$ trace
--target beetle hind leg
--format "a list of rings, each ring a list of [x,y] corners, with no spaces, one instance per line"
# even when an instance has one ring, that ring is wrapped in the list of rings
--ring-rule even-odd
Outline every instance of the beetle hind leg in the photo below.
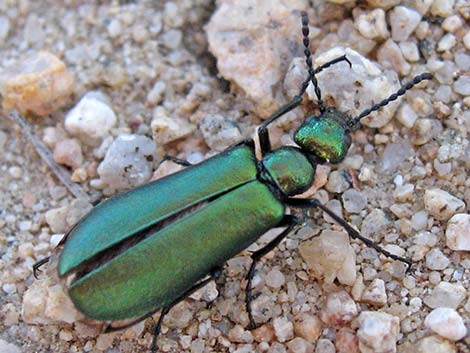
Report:
[[[255,252],[251,255],[252,263],[248,272],[246,276],[247,282],[245,293],[245,303],[250,323],[250,329],[255,329],[257,326],[254,320],[251,307],[251,302],[258,296],[252,294],[252,282],[255,272],[256,264],[258,260],[280,244],[280,243],[292,230],[298,223],[298,219],[294,216],[290,215],[285,215],[279,226],[280,227],[286,226],[286,228],[273,240],[265,246]]]

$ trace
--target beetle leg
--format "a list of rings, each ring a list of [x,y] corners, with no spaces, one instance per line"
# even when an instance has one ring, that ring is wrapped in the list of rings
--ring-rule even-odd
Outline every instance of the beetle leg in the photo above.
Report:
[[[302,199],[290,198],[286,200],[286,204],[293,207],[304,208],[313,208],[317,207],[326,213],[345,229],[350,237],[362,241],[365,245],[374,249],[378,252],[394,260],[397,260],[406,263],[408,267],[407,271],[410,271],[412,264],[411,259],[395,255],[384,249],[376,243],[369,239],[363,236],[348,223],[328,208],[321,204],[319,200],[314,198],[310,199]]]
[[[163,157],[163,158],[159,163],[157,169],[163,162],[168,161],[170,161],[174,163],[182,166],[187,167],[193,165],[189,161],[175,157],[167,155]]]
[[[249,317],[250,325],[250,329],[255,329],[257,326],[253,318],[251,307],[251,302],[257,297],[252,294],[252,281],[255,273],[255,269],[257,261],[262,257],[278,246],[283,239],[291,232],[294,226],[298,224],[298,220],[295,216],[291,215],[285,215],[283,219],[279,225],[279,227],[286,226],[287,228],[282,231],[278,236],[264,247],[258,250],[251,255],[252,263],[248,272],[246,276],[247,282],[245,293],[245,299],[246,309]]]

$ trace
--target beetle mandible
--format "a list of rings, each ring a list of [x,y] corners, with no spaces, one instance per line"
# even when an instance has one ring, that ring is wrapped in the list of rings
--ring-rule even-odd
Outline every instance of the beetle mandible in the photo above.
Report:
[[[344,62],[352,65],[344,55],[314,69],[312,64],[307,13],[302,12],[302,27],[304,51],[309,77],[303,82],[297,95],[262,123],[258,130],[259,141],[262,159],[256,160],[254,140],[246,140],[195,166],[174,158],[168,158],[186,166],[184,170],[110,198],[98,205],[65,235],[61,242],[63,246],[58,262],[58,276],[67,279],[68,293],[78,310],[90,318],[103,321],[133,320],[124,326],[108,328],[108,332],[128,327],[161,310],[161,314],[154,329],[154,336],[150,350],[157,352],[157,338],[164,317],[173,306],[219,275],[225,262],[250,245],[269,229],[281,227],[285,228],[272,241],[262,248],[252,253],[252,264],[246,276],[247,281],[245,301],[251,329],[256,326],[251,310],[252,282],[257,261],[273,249],[300,223],[298,218],[285,212],[287,208],[319,208],[331,217],[346,230],[350,237],[358,239],[388,257],[411,264],[409,260],[390,253],[360,234],[350,225],[314,198],[302,199],[292,197],[304,192],[312,185],[316,166],[325,162],[338,163],[343,160],[351,143],[350,132],[359,128],[361,119],[393,101],[420,82],[433,78],[428,72],[418,75],[389,97],[353,117],[326,106],[322,99],[316,74],[329,67]],[[270,140],[268,126],[286,113],[299,106],[311,81],[318,101],[319,115],[308,117],[293,135],[298,147],[285,146],[272,150]],[[46,262],[47,258],[35,263],[34,274]]]

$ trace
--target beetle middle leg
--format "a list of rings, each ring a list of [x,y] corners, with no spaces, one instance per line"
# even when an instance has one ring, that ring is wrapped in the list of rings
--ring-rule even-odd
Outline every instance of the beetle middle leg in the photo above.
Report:
[[[287,228],[282,231],[275,239],[262,248],[251,254],[252,263],[248,272],[246,276],[247,282],[245,293],[245,299],[246,309],[249,317],[250,325],[250,329],[255,329],[257,326],[253,318],[251,307],[251,303],[254,298],[254,295],[252,295],[252,281],[255,273],[255,269],[257,261],[262,257],[278,246],[283,239],[291,232],[294,226],[298,224],[298,220],[295,216],[291,215],[285,215],[278,227],[286,226]]]
[[[321,204],[319,200],[314,198],[310,199],[304,199],[288,198],[286,204],[293,207],[304,208],[318,208],[326,213],[345,229],[350,237],[354,239],[358,239],[364,243],[365,245],[374,249],[378,252],[394,260],[397,260],[407,264],[408,268],[408,272],[411,268],[412,262],[410,259],[395,255],[384,249],[373,241],[363,236],[356,230],[347,222],[325,206]]]
[[[193,165],[189,161],[172,156],[167,155],[165,156],[164,156],[162,160],[159,162],[158,166],[159,168],[161,164],[166,161],[170,161],[174,163],[182,166],[187,167]]]

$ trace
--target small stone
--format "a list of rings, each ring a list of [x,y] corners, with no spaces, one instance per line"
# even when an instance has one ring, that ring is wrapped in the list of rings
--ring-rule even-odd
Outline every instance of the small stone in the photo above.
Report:
[[[91,145],[98,145],[104,139],[110,135],[110,131],[117,124],[117,117],[109,104],[108,99],[104,94],[98,91],[91,91],[84,95],[80,100],[67,114],[65,118],[65,128],[71,135],[75,136],[85,143]]]
[[[313,350],[313,348],[312,344],[311,344],[305,340],[299,337],[297,337],[287,343],[287,345],[289,352],[294,353],[308,353],[308,352]]]
[[[115,333],[109,333],[107,334],[100,334],[96,339],[96,343],[95,348],[100,351],[104,351],[109,349],[112,345],[115,337]]]
[[[448,17],[443,21],[443,22],[441,26],[445,31],[453,33],[454,32],[458,30],[463,24],[463,22],[459,15],[453,15]]]
[[[45,213],[45,218],[46,222],[54,233],[65,233],[68,229],[68,225],[66,220],[66,216],[68,211],[67,207],[58,208],[49,210]]]
[[[140,185],[149,180],[152,174],[152,162],[157,159],[157,153],[155,143],[150,139],[141,135],[126,135],[124,134],[115,139],[109,148],[104,159],[100,164],[97,170],[103,183],[113,190],[117,190],[128,189]]]
[[[3,353],[21,353],[23,352],[20,348],[13,344],[9,343],[6,341],[2,339],[0,339],[0,352]]]
[[[412,184],[403,184],[405,185],[398,186],[393,193],[394,198],[398,201],[401,202],[407,201],[412,199],[414,195],[414,185]]]
[[[272,288],[278,288],[282,287],[285,283],[285,278],[282,272],[281,272],[277,269],[272,269],[267,273],[266,278],[266,285],[267,285]]]
[[[358,340],[357,336],[355,332],[348,328],[342,327],[336,333],[336,339],[335,344],[337,353],[360,353],[358,344]]]
[[[240,325],[236,325],[231,329],[230,329],[228,333],[228,337],[232,342],[243,343],[252,343],[253,341],[253,337],[251,332],[247,330],[246,330]]]
[[[278,317],[273,320],[273,326],[275,334],[279,342],[285,342],[293,338],[294,337],[293,324],[287,318],[283,317]]]
[[[412,133],[410,137],[413,144],[420,146],[425,144],[437,136],[442,132],[442,126],[441,122],[440,122],[435,119],[428,119],[424,118],[418,120],[413,127]]]
[[[242,137],[240,130],[236,123],[228,120],[223,116],[219,114],[209,114],[204,116],[199,127],[204,137],[206,144],[212,149],[216,151],[223,151],[228,147],[240,141]]]
[[[272,342],[275,336],[274,331],[274,330],[272,326],[273,325],[265,324],[251,331],[252,335],[256,342],[268,342],[268,343]]]
[[[456,214],[448,221],[445,236],[446,234],[446,243],[449,248],[453,250],[460,251],[470,251],[470,214]]]
[[[453,15],[453,9],[455,1],[456,0],[434,0],[434,1],[431,7],[431,14],[435,16],[441,16],[445,18],[450,16]]]
[[[415,62],[419,61],[420,57],[419,50],[417,44],[413,42],[409,41],[399,42],[399,46],[404,58],[408,61],[411,62]]]
[[[430,189],[425,191],[424,198],[424,202],[426,210],[434,217],[439,220],[447,220],[455,214],[463,211],[465,207],[465,203],[459,199],[445,191],[440,189]]]
[[[414,214],[413,215],[411,219],[411,226],[412,226],[414,230],[419,231],[424,230],[427,228],[428,220],[428,213],[425,211],[419,211]]]
[[[348,285],[353,285],[356,278],[356,274],[355,253],[349,242],[349,236],[342,232],[336,232],[328,230],[323,230],[319,237],[303,242],[300,246],[299,251],[302,258],[306,263],[314,277],[318,279],[322,279],[327,283],[332,283],[337,278],[340,283]]]
[[[344,325],[348,323],[354,319],[358,314],[358,309],[356,304],[349,294],[343,290],[344,291],[334,292],[329,294],[326,300],[326,302],[320,313],[320,317],[323,322],[328,325]]]
[[[165,3],[163,14],[163,18],[165,25],[171,28],[177,28],[181,27],[184,23],[184,18],[185,17],[181,16],[181,12],[179,6],[174,2],[170,1]]]
[[[365,194],[354,189],[347,189],[341,196],[345,210],[350,213],[354,213],[357,214],[361,212],[367,205],[368,201],[367,197]]]
[[[159,144],[166,144],[190,135],[195,129],[195,126],[190,123],[184,119],[175,117],[169,117],[167,112],[165,108],[158,106],[160,107],[156,107],[153,113],[153,118],[151,123],[151,127],[154,141]]]
[[[322,329],[322,323],[318,317],[307,313],[300,313],[294,317],[294,331],[296,336],[299,336],[305,339],[311,343],[315,343],[321,335]]]
[[[424,303],[431,308],[436,309],[434,308],[445,307],[455,309],[459,307],[466,297],[466,290],[461,284],[457,283],[451,283],[442,281],[435,287],[429,295],[424,298]]]
[[[178,48],[181,45],[183,37],[183,34],[181,30],[173,29],[162,34],[160,38],[161,38],[162,45],[163,45],[168,48],[173,50]]]
[[[349,183],[344,176],[344,173],[340,171],[336,171],[331,172],[328,178],[328,181],[325,187],[329,192],[336,193],[342,193],[348,189],[350,185]]]
[[[392,39],[388,39],[378,50],[377,55],[378,62],[382,65],[387,68],[391,68],[400,73],[401,75],[406,76],[410,72],[411,68],[410,64],[406,61],[399,46]]]
[[[398,0],[366,0],[369,5],[376,8],[388,9],[393,7],[397,5],[402,1]]]
[[[389,33],[387,27],[385,19],[385,11],[382,9],[376,9],[369,12],[365,12],[360,14],[355,20],[355,26],[358,31],[365,37],[371,39],[384,39],[389,37]]]
[[[466,49],[470,50],[470,31],[469,31],[463,36],[462,40],[466,48]]]
[[[426,254],[426,267],[432,270],[434,270],[438,271],[446,269],[449,265],[450,264],[450,260],[442,253],[440,249],[436,248],[435,248],[431,250]]]
[[[403,6],[397,6],[389,12],[390,18],[390,22],[392,38],[395,42],[406,41],[419,24],[421,20],[421,14],[413,9]]]
[[[442,337],[446,338],[452,341],[457,341],[466,336],[467,330],[464,323],[462,317],[454,309],[450,308],[436,308],[429,314],[427,316],[425,320],[425,326],[438,334]]]
[[[154,106],[160,104],[164,98],[164,94],[166,90],[166,83],[163,81],[158,80],[154,85],[150,91],[147,95],[147,101],[150,105]]]
[[[20,167],[16,166],[13,166],[8,169],[8,171],[10,176],[14,179],[20,179],[22,176],[22,169]]]
[[[432,335],[434,336],[428,336],[421,339],[416,345],[417,353],[457,353],[456,348],[453,343],[445,339],[438,336]]]
[[[61,141],[56,144],[53,153],[54,161],[59,164],[65,165],[74,169],[75,169],[81,166],[83,162],[83,156],[81,146],[76,139],[67,139]]]
[[[439,52],[443,52],[448,51],[454,47],[456,45],[457,41],[455,35],[454,35],[450,33],[444,35],[438,43],[437,47],[437,51]]]
[[[372,282],[365,290],[362,296],[362,301],[370,304],[378,306],[382,306],[387,304],[387,296],[385,288],[385,282],[381,279],[376,278]]]
[[[10,22],[8,17],[6,16],[1,15],[0,18],[0,47],[4,46],[3,45],[3,44],[8,36],[10,29]]]
[[[413,109],[410,104],[406,103],[405,103],[400,106],[400,107],[397,113],[396,117],[398,121],[406,127],[408,128],[412,128],[418,118],[417,114]]]
[[[466,96],[470,95],[470,76],[462,75],[455,82],[453,86],[455,92],[464,96]]]
[[[220,74],[226,79],[235,83],[236,87],[243,91],[250,100],[256,103],[254,108],[259,116],[266,117],[283,103],[277,98],[282,96],[282,85],[278,84],[286,71],[292,57],[292,49],[284,44],[292,39],[292,33],[299,28],[299,10],[306,10],[306,3],[275,0],[263,0],[256,2],[255,6],[249,2],[239,1],[222,3],[213,14],[206,27],[209,49],[217,59],[217,66]],[[294,47],[299,44],[295,42]]]
[[[457,66],[460,70],[465,71],[470,70],[470,54],[468,54],[460,52],[461,53],[455,53],[454,60]]]
[[[40,52],[28,58],[16,67],[4,72],[3,82],[0,93],[3,97],[3,108],[6,112],[14,108],[26,115],[31,113],[40,116],[45,116],[51,114],[65,105],[73,92],[74,78],[67,70],[66,66],[58,57],[48,52]]]
[[[352,69],[346,64],[337,64],[318,74],[318,81],[321,82],[322,94],[325,100],[331,98],[338,109],[354,116],[366,109],[370,107],[372,103],[377,103],[398,90],[399,84],[396,73],[392,70],[384,70],[380,67],[352,49],[345,49],[338,46],[319,55],[315,60],[314,65],[316,67],[345,54],[352,63]],[[388,105],[377,114],[373,113],[367,117],[361,120],[361,124],[370,127],[379,128],[384,126],[392,119],[399,104],[399,103]],[[310,100],[316,101],[316,96],[311,83],[306,91]]]
[[[414,155],[413,148],[408,140],[403,140],[400,139],[396,142],[387,144],[383,153],[382,159],[378,167],[379,171],[387,174],[395,172],[402,164],[406,159]]]
[[[381,353],[396,352],[396,343],[398,339],[399,331],[399,318],[386,313],[381,312],[363,311],[358,318],[359,328],[357,332],[359,340],[359,346],[361,353]]]
[[[122,35],[123,30],[123,26],[120,20],[118,19],[112,19],[109,23],[107,27],[107,29],[108,33],[111,38],[116,38]]]
[[[320,339],[319,339],[316,346],[315,353],[335,353],[335,347],[333,343],[329,340],[324,338]]]
[[[420,14],[424,16],[428,11],[434,0],[414,0],[412,4],[413,4],[413,6]],[[426,22],[422,21],[421,24]],[[422,39],[424,38],[420,38],[418,39]]]

